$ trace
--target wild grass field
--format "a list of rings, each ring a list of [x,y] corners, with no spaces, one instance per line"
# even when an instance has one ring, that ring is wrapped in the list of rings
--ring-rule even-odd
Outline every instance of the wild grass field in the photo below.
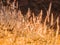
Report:
[[[59,19],[60,17],[58,16],[56,20],[55,19],[56,23],[55,27],[56,25],[56,29],[52,28],[54,27],[54,22],[55,24],[54,20],[53,12],[52,14],[51,12],[51,17],[48,16],[50,16],[51,4],[50,5],[48,11],[47,9],[47,14],[45,19],[44,22],[42,22],[43,18],[42,19],[43,10],[41,10],[39,15],[38,16],[34,16],[34,14],[33,12],[32,14],[33,16],[30,18],[29,18],[31,15],[30,9],[28,9],[28,11],[25,17],[21,14],[21,11],[16,12],[15,8],[14,10],[12,10],[2,6],[4,8],[0,9],[0,45],[60,45],[60,33],[59,35],[60,31]]]

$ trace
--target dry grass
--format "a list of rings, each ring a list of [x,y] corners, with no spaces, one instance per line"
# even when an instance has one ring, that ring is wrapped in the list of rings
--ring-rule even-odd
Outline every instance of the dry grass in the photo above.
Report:
[[[47,11],[47,15],[45,19],[44,23],[41,23],[42,22],[42,14],[43,14],[42,9],[40,13],[37,17],[35,17],[33,12],[33,18],[30,18],[30,22],[28,18],[30,17],[30,10],[28,9],[28,12],[25,17],[22,16],[21,11],[18,11],[18,13],[16,13],[16,10],[13,10],[13,12],[11,13],[11,10],[8,10],[3,8],[3,11],[2,10],[0,10],[0,45],[60,45],[60,34],[59,34],[59,29],[60,27],[59,27],[59,17],[58,16],[56,21],[57,22],[57,29],[56,32],[54,30],[52,25],[54,24],[54,21],[53,21],[54,19],[53,18],[54,17],[53,14],[51,14],[51,21],[49,19],[50,17],[49,16],[50,15],[50,10],[51,10],[51,4],[50,4],[49,10]],[[47,22],[50,22],[50,25],[52,26],[52,28],[50,28],[50,26],[47,26]],[[4,11],[4,12],[3,12]],[[32,20],[33,20],[33,21]]]

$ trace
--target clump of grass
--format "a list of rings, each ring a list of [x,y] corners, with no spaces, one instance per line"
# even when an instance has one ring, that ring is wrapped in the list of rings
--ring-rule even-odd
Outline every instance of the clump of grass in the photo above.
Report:
[[[47,11],[47,15],[43,23],[42,24],[43,16],[42,18],[43,11],[42,9],[40,13],[36,18],[36,15],[35,17],[33,12],[32,14],[33,16],[29,19],[29,18],[31,15],[30,9],[28,9],[28,12],[25,17],[21,14],[21,11],[16,12],[16,10],[15,9],[11,10],[9,10],[2,8],[4,10],[0,10],[0,45],[59,45],[60,44],[60,40],[59,29],[60,28],[59,25],[59,18],[58,16],[56,21],[57,25],[57,28],[55,33],[53,26],[54,26],[54,18],[52,17],[54,17],[52,12],[51,17],[49,17],[51,12],[50,13],[51,7],[52,4],[50,2],[49,10]],[[51,26],[47,25],[47,21],[49,25],[50,23],[50,25]],[[51,20],[48,19],[52,18],[51,19]]]

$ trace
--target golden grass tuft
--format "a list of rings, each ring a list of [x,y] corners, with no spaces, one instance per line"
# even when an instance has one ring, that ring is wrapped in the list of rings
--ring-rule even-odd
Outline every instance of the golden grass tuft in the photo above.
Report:
[[[47,15],[44,22],[42,23],[42,21],[43,19],[42,18],[43,11],[41,10],[40,14],[36,17],[34,16],[34,13],[32,14],[33,15],[33,17],[29,19],[30,16],[32,16],[30,15],[31,13],[30,13],[30,9],[28,9],[28,12],[24,18],[23,15],[21,14],[21,11],[18,11],[18,14],[15,9],[11,12],[11,10],[3,9],[3,11],[2,10],[0,10],[0,45],[60,45],[60,34],[59,34],[59,31],[60,29],[59,29],[60,27],[59,27],[59,17],[58,16],[56,22],[57,22],[57,29],[56,29],[56,32],[54,31],[54,28],[53,29],[54,21],[53,21],[54,20],[53,17],[55,17],[53,16],[53,13],[51,14],[51,21],[49,20],[50,19],[49,15],[50,15],[51,5],[50,3],[49,10],[47,11]],[[50,25],[52,26],[52,28],[50,28],[50,26],[47,25],[47,22],[50,23]],[[3,12],[4,11],[4,12]]]

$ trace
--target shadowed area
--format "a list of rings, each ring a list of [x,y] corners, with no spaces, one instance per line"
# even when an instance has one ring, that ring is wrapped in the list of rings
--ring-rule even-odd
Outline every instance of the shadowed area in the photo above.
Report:
[[[60,0],[9,0],[10,4],[11,3],[15,2],[15,6],[18,1],[18,10],[22,10],[21,11],[24,16],[27,12],[29,7],[30,8],[32,13],[33,11],[35,15],[38,15],[41,9],[42,11],[43,9],[44,15],[46,15],[46,11],[48,10],[48,8],[51,1],[52,5],[51,9],[52,7],[51,12],[52,12],[57,15],[59,15],[60,11]],[[7,2],[9,1],[6,0],[2,0],[4,6],[7,6],[9,4]]]

